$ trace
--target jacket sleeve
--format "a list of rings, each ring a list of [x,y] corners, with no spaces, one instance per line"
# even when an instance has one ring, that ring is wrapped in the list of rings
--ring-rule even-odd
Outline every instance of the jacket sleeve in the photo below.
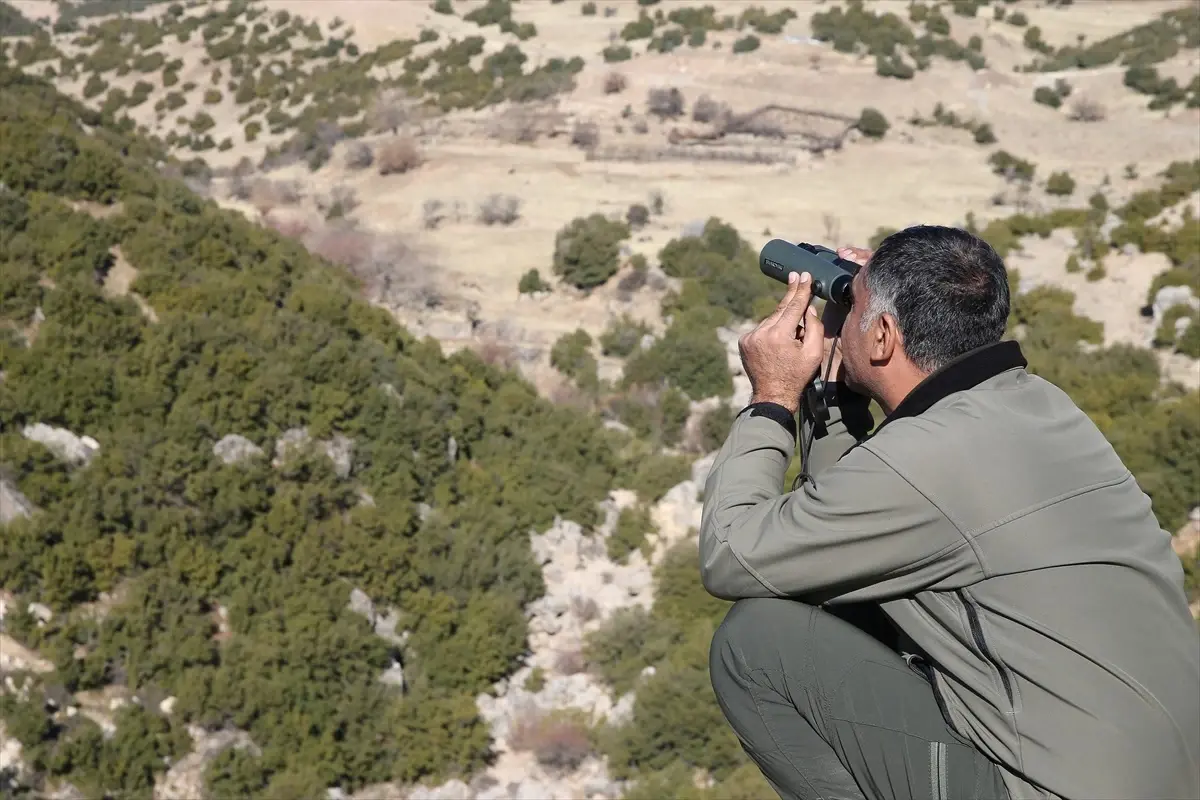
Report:
[[[967,579],[979,569],[970,547],[955,527],[929,500],[869,449],[860,446],[817,474],[816,485],[806,484],[798,491],[782,493],[783,478],[795,444],[790,433],[769,419],[738,416],[707,478],[700,536],[700,568],[704,587],[714,596],[731,600],[752,597],[791,597],[811,603],[877,601]]]

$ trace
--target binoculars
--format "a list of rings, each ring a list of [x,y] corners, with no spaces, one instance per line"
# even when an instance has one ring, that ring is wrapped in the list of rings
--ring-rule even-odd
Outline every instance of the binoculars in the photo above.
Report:
[[[772,239],[760,251],[760,270],[765,275],[786,284],[790,272],[810,274],[813,294],[827,301],[825,313],[826,334],[840,335],[841,326],[852,304],[852,280],[859,268],[859,264],[839,258],[835,251],[822,246],[805,243],[794,244],[781,239]],[[802,392],[801,411],[819,426],[830,418],[830,408],[839,405],[836,381],[818,374]],[[807,464],[807,446],[802,446],[802,458]]]
[[[835,251],[822,246],[805,243],[794,244],[781,239],[772,239],[760,251],[760,270],[765,275],[786,284],[790,272],[802,273],[807,272],[811,275],[813,293],[822,299],[848,310],[852,302],[851,287],[853,278],[859,268],[859,264],[839,258]]]

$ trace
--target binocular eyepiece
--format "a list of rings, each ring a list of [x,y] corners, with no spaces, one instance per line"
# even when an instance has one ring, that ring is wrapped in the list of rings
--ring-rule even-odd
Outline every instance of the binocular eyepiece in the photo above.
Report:
[[[825,300],[849,310],[852,300],[851,287],[853,278],[859,268],[858,263],[839,258],[835,251],[822,246],[805,243],[793,244],[781,239],[772,239],[760,251],[760,270],[765,275],[786,284],[790,272],[802,273],[807,271],[811,277],[813,294]]]

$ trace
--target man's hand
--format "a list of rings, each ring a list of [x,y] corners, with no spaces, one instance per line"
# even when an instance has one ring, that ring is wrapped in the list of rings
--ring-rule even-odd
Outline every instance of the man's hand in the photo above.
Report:
[[[825,345],[823,325],[810,304],[812,299],[811,278],[806,272],[798,278],[792,273],[789,277],[789,290],[773,314],[762,321],[756,329],[740,338],[739,347],[742,363],[752,387],[752,403],[773,402],[797,413],[802,392],[819,370]]]
[[[849,246],[845,246],[837,249],[837,255],[844,260],[853,261],[861,266],[865,266],[873,254],[873,250]]]

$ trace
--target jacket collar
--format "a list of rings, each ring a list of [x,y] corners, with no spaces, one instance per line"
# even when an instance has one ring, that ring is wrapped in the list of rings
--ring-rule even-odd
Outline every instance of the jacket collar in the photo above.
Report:
[[[918,416],[949,395],[972,388],[985,381],[1011,369],[1027,367],[1027,361],[1022,353],[1018,342],[1010,340],[984,346],[967,352],[930,374],[910,392],[891,414],[882,421],[872,434],[872,437],[893,420]]]

